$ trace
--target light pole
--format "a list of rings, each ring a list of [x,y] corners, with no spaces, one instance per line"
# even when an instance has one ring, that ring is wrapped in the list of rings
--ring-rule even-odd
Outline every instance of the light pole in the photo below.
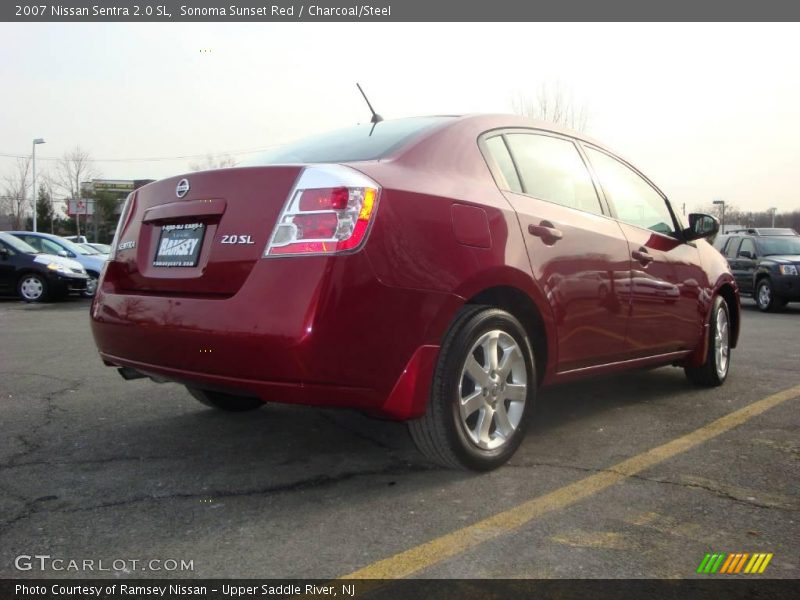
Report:
[[[725,200],[714,200],[713,203],[715,205],[721,205],[721,233],[725,233]]]
[[[775,228],[775,217],[777,209],[776,207],[771,207],[767,209],[770,214],[771,212],[771,227]]]
[[[33,212],[33,230],[34,232],[38,231],[37,226],[37,208],[36,185],[35,153],[36,145],[45,143],[44,138],[35,138],[32,143],[32,174]]]

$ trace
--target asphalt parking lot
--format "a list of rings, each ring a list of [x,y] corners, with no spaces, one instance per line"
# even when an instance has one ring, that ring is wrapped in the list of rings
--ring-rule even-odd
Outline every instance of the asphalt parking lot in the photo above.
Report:
[[[74,299],[60,304],[28,305],[7,299],[0,302],[0,576],[5,577],[318,577],[331,578],[350,574],[428,577],[692,578],[706,552],[766,552],[775,554],[763,577],[800,577],[800,349],[800,304],[780,314],[763,315],[745,300],[742,335],[726,386],[710,391],[689,386],[680,369],[668,368],[573,384],[541,392],[535,421],[524,444],[508,466],[486,475],[446,471],[430,465],[416,452],[403,424],[371,420],[357,413],[276,405],[248,414],[221,414],[204,408],[178,385],[124,380],[97,358],[88,325],[88,301]],[[191,561],[193,570],[110,572],[15,568],[15,556],[39,554],[67,560]],[[765,411],[745,412],[736,425],[627,474],[610,468],[704,427],[724,416],[791,388]],[[612,473],[617,478],[604,486],[597,477]]]

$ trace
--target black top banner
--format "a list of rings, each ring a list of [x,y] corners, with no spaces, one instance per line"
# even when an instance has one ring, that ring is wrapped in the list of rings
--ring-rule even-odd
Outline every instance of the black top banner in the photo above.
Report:
[[[800,3],[781,0],[640,0],[376,0],[355,1],[349,0],[309,2],[298,0],[161,0],[150,3],[144,0],[65,0],[59,1],[5,0],[0,5],[0,21],[43,22],[326,22],[344,21],[357,22],[527,22],[582,21],[606,22],[613,21],[688,21],[694,22],[739,21],[797,21],[800,17]]]

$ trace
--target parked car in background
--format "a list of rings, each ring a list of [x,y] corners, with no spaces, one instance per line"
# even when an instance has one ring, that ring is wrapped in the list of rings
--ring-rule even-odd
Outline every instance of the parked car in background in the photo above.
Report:
[[[79,244],[84,248],[93,250],[97,253],[106,255],[110,254],[111,245],[105,244],[87,242]]]
[[[782,309],[789,302],[800,301],[800,236],[792,229],[761,228],[763,229],[745,229],[728,233],[716,240],[715,245],[726,258],[743,295],[753,296],[760,311],[771,312]]]
[[[90,297],[94,295],[98,279],[103,266],[107,259],[107,255],[92,254],[78,244],[59,236],[40,232],[18,231],[8,232],[29,244],[41,252],[73,259],[81,264],[87,272],[89,279],[84,295]]]
[[[226,411],[251,410],[271,401],[349,407],[408,422],[414,442],[430,459],[447,466],[487,471],[504,463],[519,447],[539,386],[634,368],[678,364],[695,385],[718,386],[726,380],[739,329],[740,311],[737,287],[724,258],[704,240],[720,227],[710,215],[692,214],[685,226],[663,193],[633,166],[599,143],[554,125],[510,116],[416,117],[361,125],[275,149],[245,167],[193,173],[145,185],[128,196],[91,312],[93,335],[103,361],[127,377],[181,382],[199,402]]]
[[[75,243],[81,244],[89,242],[85,236],[81,235],[80,236],[76,235],[74,236],[63,236],[65,240],[66,239]]]
[[[23,301],[36,302],[61,298],[71,292],[84,293],[89,277],[82,265],[73,260],[58,256],[40,253],[33,247],[14,236],[0,231],[0,294],[5,295],[17,294]]]

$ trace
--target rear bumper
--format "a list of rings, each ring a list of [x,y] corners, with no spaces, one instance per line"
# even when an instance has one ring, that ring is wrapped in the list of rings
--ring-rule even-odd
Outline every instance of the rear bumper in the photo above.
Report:
[[[268,401],[358,408],[400,420],[420,416],[425,410],[429,384],[446,321],[440,316],[456,308],[461,300],[449,294],[388,287],[376,280],[363,253],[350,256],[273,259],[258,262],[242,287],[233,297],[215,298],[138,294],[114,288],[114,263],[109,264],[92,305],[92,331],[101,356],[108,365],[126,366],[149,375],[199,387],[256,395]]]

